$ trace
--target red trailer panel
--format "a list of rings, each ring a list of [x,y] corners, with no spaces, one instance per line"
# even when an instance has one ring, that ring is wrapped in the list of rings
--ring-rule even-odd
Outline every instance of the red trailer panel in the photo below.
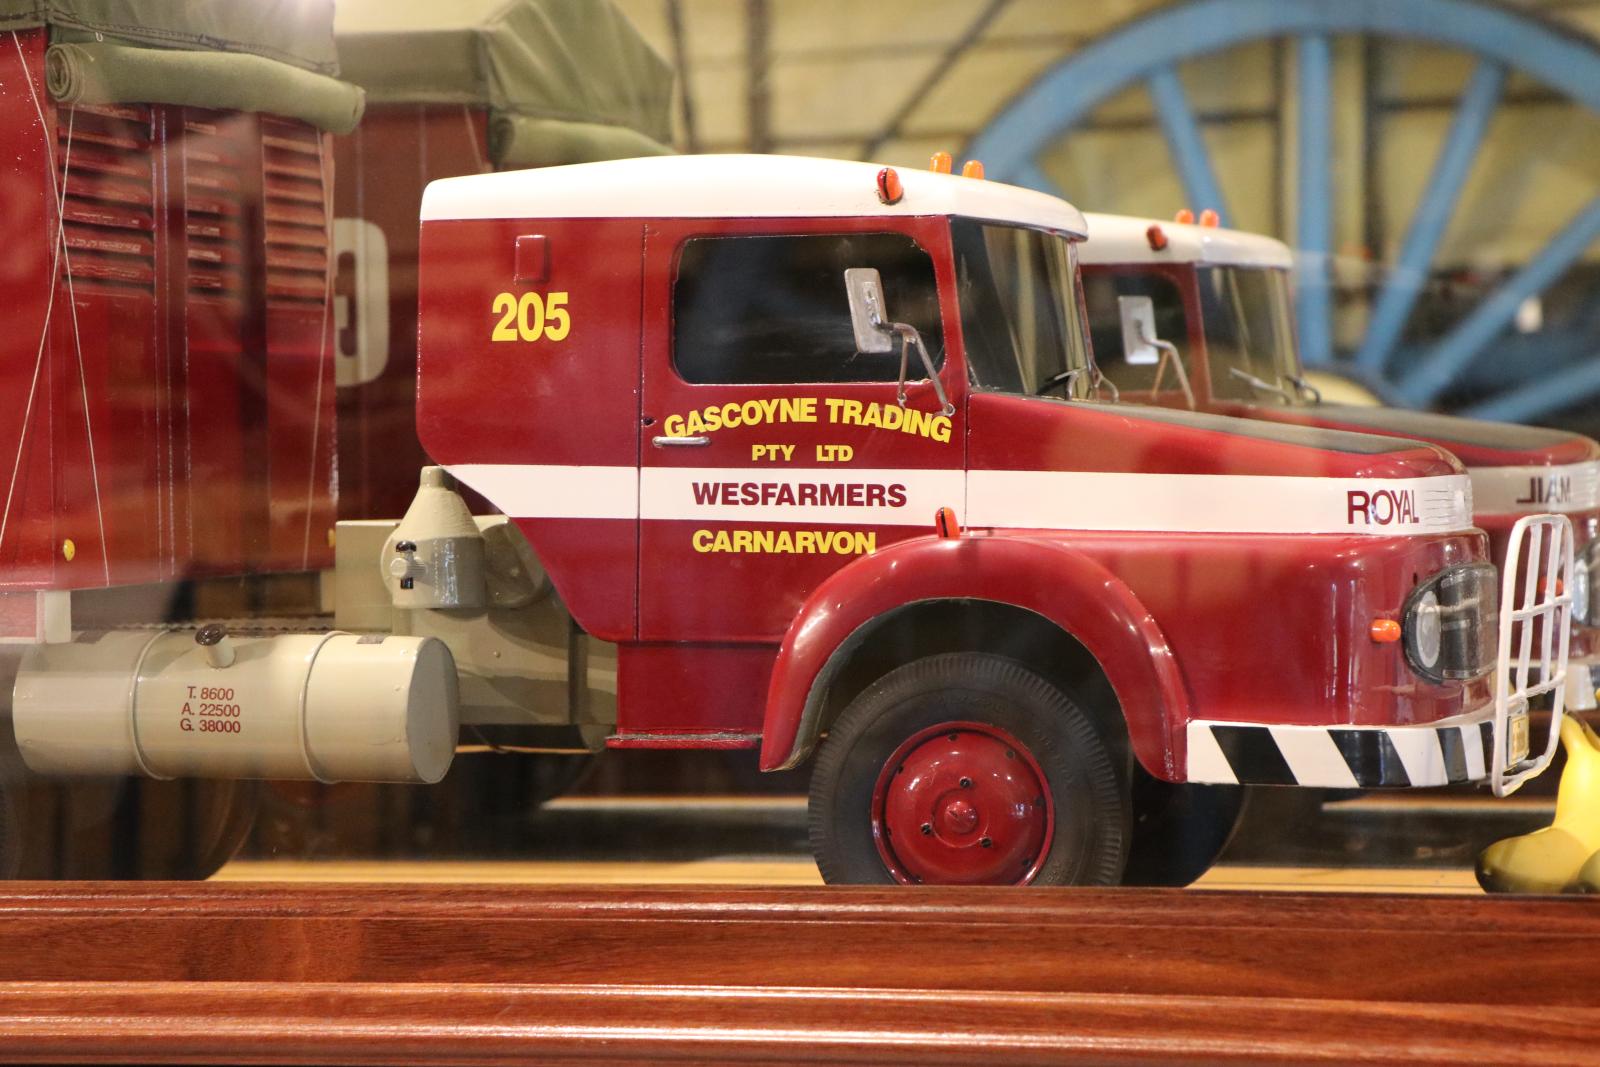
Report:
[[[164,106],[56,107],[43,86],[44,30],[14,34],[0,60],[0,77],[29,91],[0,94],[0,157],[12,161],[1,174],[0,231],[13,326],[0,337],[0,459],[5,467],[0,522],[0,592],[92,588],[216,575],[308,570],[330,565],[335,487],[331,331],[327,294],[331,162],[326,137],[300,122]],[[6,636],[32,636],[31,612],[9,612]]]

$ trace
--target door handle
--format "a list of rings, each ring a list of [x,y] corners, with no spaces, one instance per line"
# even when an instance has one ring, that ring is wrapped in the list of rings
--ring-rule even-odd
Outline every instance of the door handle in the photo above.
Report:
[[[698,436],[656,436],[652,438],[652,445],[658,448],[669,447],[701,447],[708,446],[711,442],[709,436],[702,435]]]

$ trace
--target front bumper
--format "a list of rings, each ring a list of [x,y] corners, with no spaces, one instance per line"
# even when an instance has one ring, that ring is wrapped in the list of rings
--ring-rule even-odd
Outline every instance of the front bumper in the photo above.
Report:
[[[1198,783],[1280,785],[1329,788],[1418,788],[1487,780],[1491,768],[1494,739],[1494,707],[1488,705],[1473,712],[1424,725],[1370,727],[1277,725],[1196,720],[1187,724],[1188,781]]]

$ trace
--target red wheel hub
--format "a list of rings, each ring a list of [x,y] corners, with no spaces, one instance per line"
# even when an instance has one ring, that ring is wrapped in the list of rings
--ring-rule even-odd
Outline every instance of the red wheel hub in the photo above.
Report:
[[[883,862],[897,881],[910,884],[1025,884],[1033,880],[1049,849],[1053,831],[1053,804],[1044,775],[1029,751],[1007,732],[989,724],[953,721],[920,731],[897,748],[881,770],[872,797],[873,836]]]

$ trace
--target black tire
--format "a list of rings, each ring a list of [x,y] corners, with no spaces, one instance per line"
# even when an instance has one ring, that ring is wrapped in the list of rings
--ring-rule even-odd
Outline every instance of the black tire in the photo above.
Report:
[[[253,829],[260,809],[266,785],[260,781],[232,781],[211,804],[202,809],[205,818],[196,847],[190,856],[171,873],[173,878],[203,880],[218,872],[241,848]]]
[[[1020,742],[1042,775],[1054,808],[1054,831],[1030,881],[1043,885],[1115,885],[1121,878],[1129,838],[1130,802],[1112,749],[1088,715],[1068,695],[1019,662],[992,654],[968,652],[931,656],[900,667],[874,682],[845,708],[824,739],[813,770],[809,804],[809,832],[813,853],[826,882],[840,884],[890,884],[898,881],[881,856],[874,835],[873,793],[886,762],[910,739],[945,723],[974,723],[994,727]]]
[[[1210,868],[1234,834],[1244,802],[1245,788],[1238,786],[1179,784],[1164,782],[1135,766],[1132,793],[1133,823],[1129,854],[1123,877],[1124,885],[1181,887],[1191,884]]]
[[[207,879],[221,869],[238,851],[254,827],[265,790],[265,783],[253,780],[191,780],[158,781],[131,779],[114,818],[124,822],[132,820],[142,831],[129,842],[133,849],[119,858],[124,869],[119,876],[143,880],[197,881]],[[182,812],[186,825],[183,833],[169,836],[153,833],[150,821],[140,810],[156,804]]]

